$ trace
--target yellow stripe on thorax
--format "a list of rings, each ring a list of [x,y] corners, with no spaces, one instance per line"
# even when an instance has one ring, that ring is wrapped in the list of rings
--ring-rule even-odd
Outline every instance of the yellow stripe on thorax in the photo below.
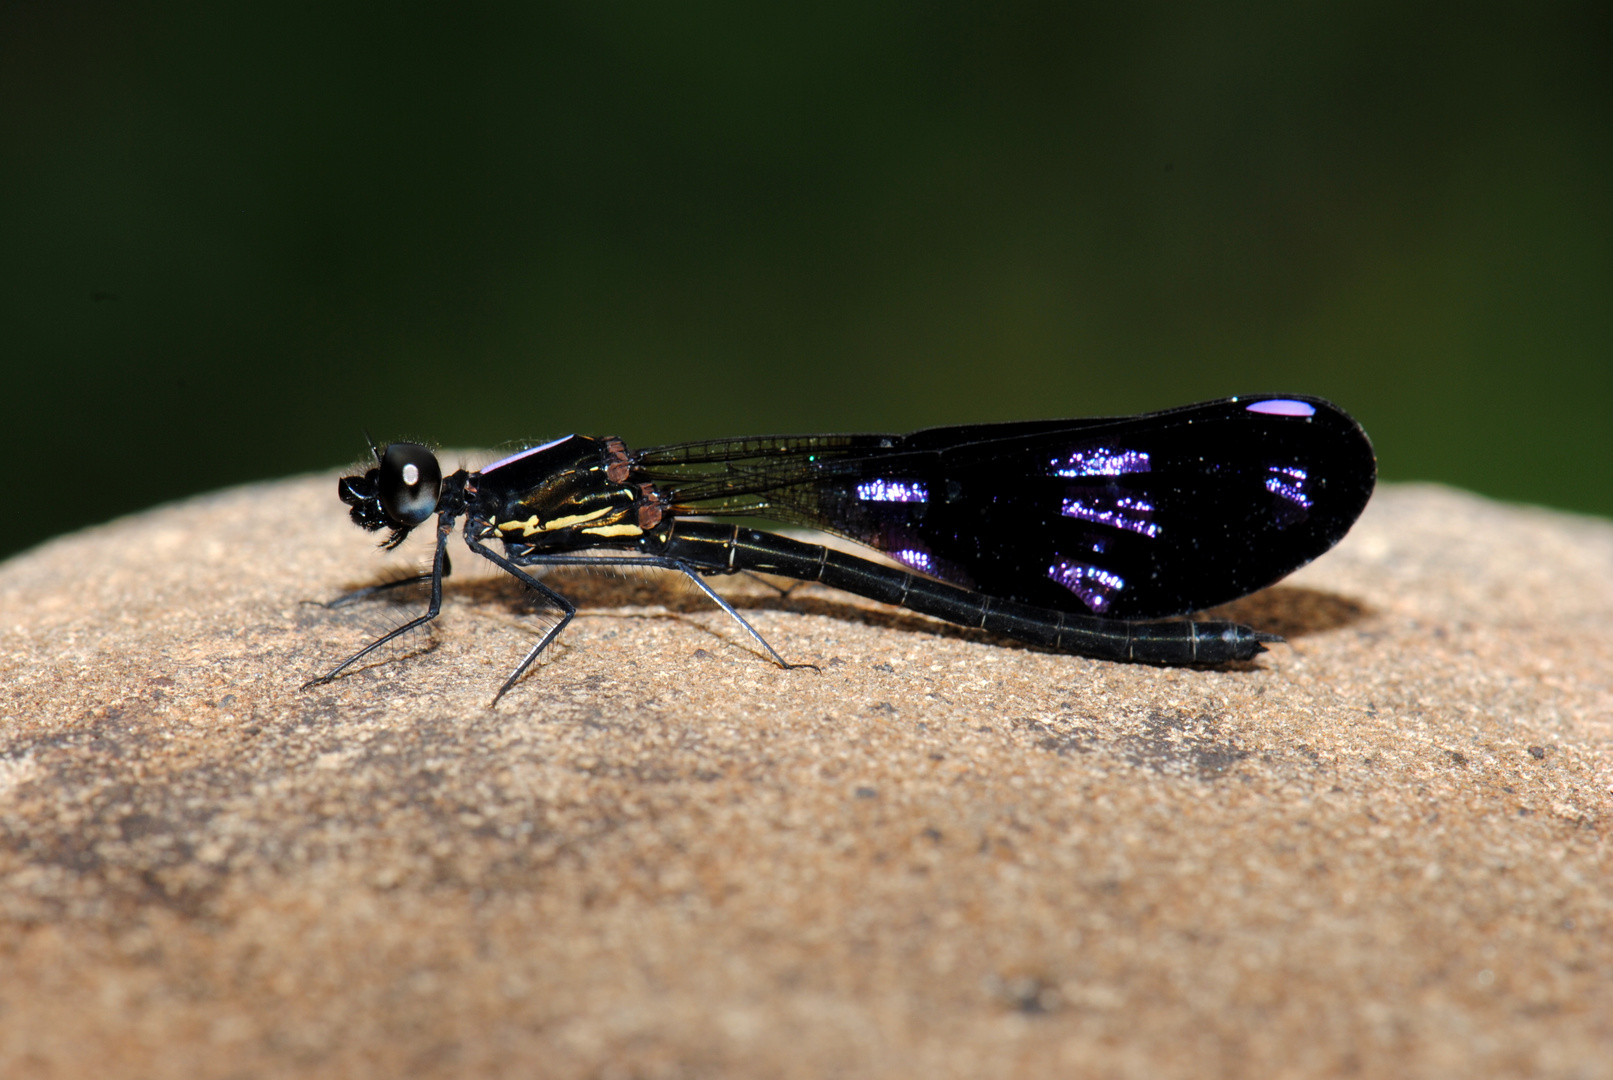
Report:
[[[524,536],[530,536],[541,532],[554,531],[575,526],[601,517],[611,512],[612,508],[607,507],[585,514],[558,518],[542,524],[536,514],[523,521],[513,521],[500,523],[497,527],[501,532],[512,532],[519,529]]]

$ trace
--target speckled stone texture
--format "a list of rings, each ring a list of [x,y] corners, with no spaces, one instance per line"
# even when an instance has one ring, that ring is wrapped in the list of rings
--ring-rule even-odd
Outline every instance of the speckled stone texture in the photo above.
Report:
[[[808,586],[783,599],[753,580],[719,582],[784,655],[822,669],[779,671],[698,594],[665,578],[554,578],[585,607],[554,653],[492,711],[488,698],[537,630],[517,591],[484,574],[454,578],[436,634],[323,688],[300,685],[408,610],[386,602],[335,611],[309,605],[421,556],[379,557],[320,477],[227,491],[64,538],[0,566],[0,1077],[886,1077],[1613,1076],[1613,875],[1609,854],[1613,735],[1613,524],[1506,506],[1433,487],[1385,488],[1339,551],[1230,612],[1293,641],[1236,670],[1164,670],[1049,654]]]

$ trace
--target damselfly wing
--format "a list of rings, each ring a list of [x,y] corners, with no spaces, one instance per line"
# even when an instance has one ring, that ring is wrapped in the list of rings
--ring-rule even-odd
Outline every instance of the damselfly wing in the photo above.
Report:
[[[902,436],[843,436],[745,440],[655,448],[638,455],[638,469],[683,512],[761,516],[827,530],[873,547],[920,572],[989,594],[1057,609],[1125,619],[1143,619],[1185,614],[1231,601],[1278,580],[1331,548],[1352,526],[1374,489],[1375,465],[1371,445],[1358,425],[1341,410],[1319,399],[1231,399],[1135,417],[933,428]]]

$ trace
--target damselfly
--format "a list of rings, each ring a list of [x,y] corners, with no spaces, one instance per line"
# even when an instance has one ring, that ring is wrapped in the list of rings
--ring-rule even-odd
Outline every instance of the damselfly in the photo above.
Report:
[[[331,681],[372,650],[437,618],[449,569],[447,541],[462,518],[464,543],[561,613],[499,688],[495,703],[564,629],[577,607],[525,569],[562,566],[662,568],[686,575],[784,668],[789,665],[704,578],[747,571],[812,582],[1048,648],[1107,660],[1213,665],[1250,658],[1280,638],[1235,623],[1174,618],[1234,600],[1280,579],[1337,544],[1361,513],[1375,485],[1375,458],[1361,426],[1336,406],[1314,397],[1238,397],[1133,417],[936,427],[904,435],[811,435],[727,439],[632,450],[618,438],[572,435],[522,450],[475,471],[459,470],[445,477],[432,450],[408,441],[373,448],[375,467],[338,481],[353,521],[368,531],[388,530],[387,550],[436,514],[433,567],[409,581],[430,584],[428,610],[353,655],[309,685]],[[896,566],[720,519],[768,518],[829,532],[878,549]],[[391,583],[347,595],[341,603],[391,588]]]

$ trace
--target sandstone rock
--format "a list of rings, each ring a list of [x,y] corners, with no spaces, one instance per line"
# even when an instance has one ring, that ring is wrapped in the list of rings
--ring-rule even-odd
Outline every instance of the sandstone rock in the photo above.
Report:
[[[0,566],[0,1069],[5,1077],[666,1076],[1613,1076],[1613,767],[1613,524],[1503,505],[1435,487],[1385,487],[1338,551],[1230,612],[1292,640],[1238,670],[1171,670],[1093,662],[989,638],[812,586],[782,598],[753,581],[718,582],[783,654],[822,669],[778,671],[703,597],[665,578],[555,578],[585,607],[556,650],[492,710],[488,701],[537,628],[515,589],[473,570],[462,547],[435,634],[324,687],[300,687],[406,610],[393,604],[335,611],[302,603],[374,580],[385,564],[318,477],[225,491],[63,538]]]

